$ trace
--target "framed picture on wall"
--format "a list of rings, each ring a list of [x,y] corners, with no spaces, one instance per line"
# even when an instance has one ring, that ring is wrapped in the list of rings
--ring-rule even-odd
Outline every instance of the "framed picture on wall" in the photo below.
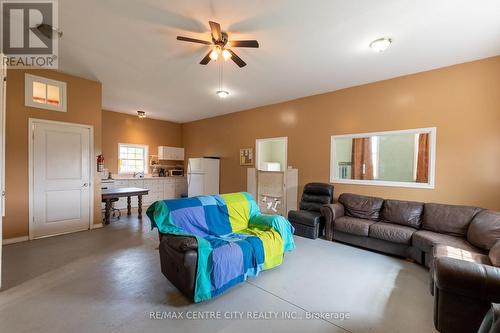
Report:
[[[240,149],[240,165],[243,166],[253,166],[254,162],[254,159],[253,148],[243,148],[245,149]]]

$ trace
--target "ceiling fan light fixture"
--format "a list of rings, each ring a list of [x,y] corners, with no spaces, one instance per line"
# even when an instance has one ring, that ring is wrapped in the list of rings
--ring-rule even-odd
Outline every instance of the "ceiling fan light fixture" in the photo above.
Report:
[[[146,118],[146,114],[145,111],[137,111],[137,116],[142,119]]]
[[[385,37],[374,40],[369,44],[370,48],[375,52],[379,53],[383,52],[389,48],[392,42],[392,39],[390,38]]]
[[[225,61],[229,60],[232,56],[232,54],[226,49],[225,49],[222,51],[222,55]]]
[[[228,97],[229,96],[229,92],[225,90],[219,90],[215,92],[217,93],[216,94],[219,98],[224,99]]]
[[[218,53],[216,49],[213,49],[211,53],[210,51],[210,59],[213,61],[217,61],[218,58],[219,60],[219,51]]]

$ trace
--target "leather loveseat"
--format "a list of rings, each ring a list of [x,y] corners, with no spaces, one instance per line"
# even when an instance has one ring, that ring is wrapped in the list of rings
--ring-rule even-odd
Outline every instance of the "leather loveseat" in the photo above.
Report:
[[[147,213],[153,228],[158,228],[160,240],[159,252],[162,272],[178,289],[195,302],[205,301],[217,296],[251,276],[256,276],[262,271],[271,269],[278,266],[283,262],[285,253],[294,250],[293,228],[283,216],[262,214],[250,193],[241,192],[217,195],[192,197],[181,199],[158,201],[148,208]]]
[[[474,207],[392,200],[345,193],[340,196],[337,203],[323,206],[321,210],[325,217],[326,225],[326,238],[410,259],[430,268],[431,292],[435,295],[434,320],[436,328],[443,333],[477,332],[483,318],[493,302],[500,302],[500,213]]]

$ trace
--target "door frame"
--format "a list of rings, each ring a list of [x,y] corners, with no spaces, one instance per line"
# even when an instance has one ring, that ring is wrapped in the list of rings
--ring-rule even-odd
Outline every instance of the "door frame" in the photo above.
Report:
[[[33,194],[34,188],[34,165],[33,157],[34,151],[33,147],[34,143],[34,125],[38,123],[45,124],[52,124],[65,126],[78,127],[89,129],[89,146],[89,164],[90,177],[89,182],[89,210],[90,208],[89,217],[89,229],[93,229],[94,211],[94,180],[96,171],[96,167],[94,161],[94,127],[91,125],[66,122],[48,120],[33,118],[28,118],[28,137],[29,147],[28,151],[29,157],[28,165],[29,181],[29,240],[35,239],[34,236]],[[65,232],[63,233],[48,236],[36,237],[38,238],[42,238],[54,236],[62,234],[72,233],[70,232]]]
[[[259,167],[258,162],[259,164],[260,147],[260,143],[276,141],[284,141],[285,145],[285,163],[284,170],[281,172],[285,172],[288,168],[288,137],[274,137],[272,138],[268,138],[256,139],[255,161],[255,167],[256,171],[259,171]]]

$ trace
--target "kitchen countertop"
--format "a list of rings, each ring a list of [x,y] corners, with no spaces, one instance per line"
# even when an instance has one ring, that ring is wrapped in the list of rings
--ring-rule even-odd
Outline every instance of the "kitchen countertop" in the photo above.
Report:
[[[153,176],[149,174],[150,175],[146,175],[142,178],[127,176],[122,175],[118,175],[114,176],[111,180],[142,180],[155,179],[153,180],[160,179],[184,179],[187,177],[183,176],[171,176],[163,177]],[[103,179],[100,181],[104,181],[109,180],[111,179]]]

